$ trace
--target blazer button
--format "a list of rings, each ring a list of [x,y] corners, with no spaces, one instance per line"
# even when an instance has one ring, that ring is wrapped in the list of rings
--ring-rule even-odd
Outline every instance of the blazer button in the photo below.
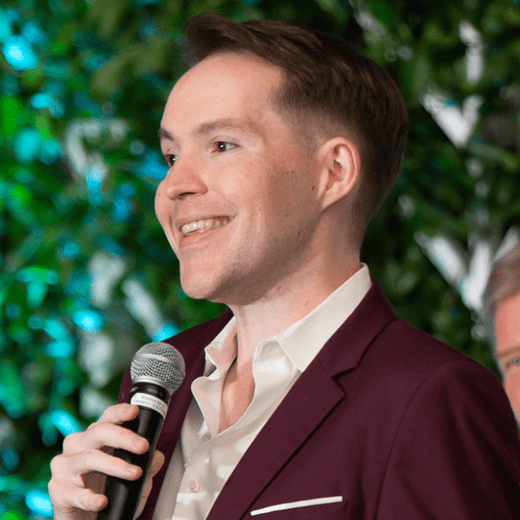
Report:
[[[195,493],[201,490],[202,488],[202,483],[199,481],[201,480],[195,479],[197,480],[193,480],[190,484],[189,487],[192,492]]]

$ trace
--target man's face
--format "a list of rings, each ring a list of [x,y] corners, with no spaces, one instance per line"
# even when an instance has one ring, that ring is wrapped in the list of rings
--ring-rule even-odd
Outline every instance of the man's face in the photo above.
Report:
[[[503,374],[505,389],[517,418],[520,419],[520,293],[499,304],[495,316],[496,357]]]
[[[240,305],[268,298],[278,291],[288,290],[316,254],[313,237],[320,211],[316,186],[317,169],[314,152],[298,142],[288,124],[271,104],[270,93],[280,85],[281,75],[280,69],[250,55],[229,53],[209,57],[192,68],[177,82],[168,99],[161,124],[161,149],[170,166],[168,174],[157,190],[155,205],[157,216],[180,263],[181,283],[186,293],[193,297]]]

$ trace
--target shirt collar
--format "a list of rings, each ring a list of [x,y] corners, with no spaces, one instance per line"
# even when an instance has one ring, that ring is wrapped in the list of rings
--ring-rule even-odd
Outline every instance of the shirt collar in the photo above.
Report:
[[[225,373],[229,368],[235,359],[237,355],[236,326],[236,318],[232,317],[231,319],[222,330],[215,338],[205,349],[205,355],[206,361],[204,375],[207,376],[213,372],[217,366],[221,373]]]
[[[280,343],[284,351],[294,364],[303,372],[325,344],[341,325],[352,313],[367,293],[371,286],[371,280],[368,268],[364,263],[361,268],[326,299],[303,318],[275,337]]]
[[[341,325],[352,313],[367,293],[371,286],[371,280],[368,267],[363,263],[361,268],[338,288],[326,299],[303,318],[279,334],[261,343],[272,341],[278,342],[285,353],[299,370],[303,372],[325,344]],[[204,374],[208,375],[218,367],[221,373],[225,373],[236,357],[237,348],[236,341],[236,321],[233,317],[211,343],[205,348],[206,358],[206,365]]]

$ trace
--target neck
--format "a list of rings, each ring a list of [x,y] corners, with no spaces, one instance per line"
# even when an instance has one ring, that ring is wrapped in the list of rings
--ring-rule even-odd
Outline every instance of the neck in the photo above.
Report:
[[[323,269],[307,273],[303,276],[298,276],[298,280],[289,280],[282,284],[260,300],[250,304],[242,306],[229,305],[236,319],[237,329],[237,367],[249,365],[252,361],[257,346],[264,340],[280,333],[296,322],[303,318],[333,293],[340,286],[361,268],[361,262],[357,259],[340,267],[336,265],[329,270]]]

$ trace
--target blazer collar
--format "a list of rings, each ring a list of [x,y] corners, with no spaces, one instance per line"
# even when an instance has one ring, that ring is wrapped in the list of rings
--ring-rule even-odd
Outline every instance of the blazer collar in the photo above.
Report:
[[[373,279],[372,286],[364,298],[351,315],[340,327],[325,345],[317,356],[327,373],[332,377],[356,367],[359,363],[366,349],[376,336],[392,321],[397,320],[396,316],[378,282]],[[344,343],[348,341],[348,347]]]

